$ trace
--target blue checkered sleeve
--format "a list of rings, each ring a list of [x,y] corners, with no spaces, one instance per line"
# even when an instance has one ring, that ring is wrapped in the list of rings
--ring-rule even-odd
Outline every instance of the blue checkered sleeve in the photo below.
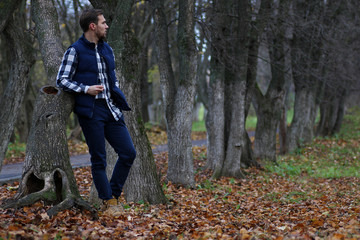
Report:
[[[81,92],[86,93],[89,87],[81,83],[72,80],[73,77],[76,71],[77,66],[78,62],[75,48],[70,47],[65,53],[62,60],[62,63],[59,69],[56,82],[57,86],[61,88],[65,91],[74,92]]]

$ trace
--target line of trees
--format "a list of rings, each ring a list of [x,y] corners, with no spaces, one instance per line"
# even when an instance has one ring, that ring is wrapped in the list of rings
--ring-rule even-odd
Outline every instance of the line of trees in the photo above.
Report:
[[[169,153],[167,179],[175,184],[191,187],[195,186],[191,138],[191,130],[194,108],[200,101],[206,108],[206,125],[208,138],[207,167],[213,171],[213,178],[224,176],[243,177],[242,169],[251,166],[260,166],[262,161],[276,161],[278,134],[281,154],[293,151],[303,143],[311,141],[316,135],[327,136],[339,131],[345,110],[347,98],[359,92],[360,82],[357,77],[359,70],[359,6],[355,0],[185,0],[177,1],[155,0],[144,1],[124,0],[56,1],[32,0],[30,5],[22,0],[2,0],[0,7],[1,53],[0,74],[0,169],[9,143],[15,131],[22,141],[28,142],[23,176],[18,194],[8,205],[9,207],[25,205],[40,199],[58,203],[50,214],[74,205],[89,208],[80,198],[76,189],[72,188],[73,174],[68,161],[66,127],[73,129],[72,136],[76,136],[79,129],[75,116],[71,115],[71,97],[55,88],[55,77],[64,49],[80,36],[78,24],[79,13],[83,8],[91,6],[104,9],[110,28],[107,40],[113,48],[117,63],[117,77],[134,110],[125,117],[138,153],[125,188],[125,198],[130,201],[144,201],[152,203],[164,203],[166,199],[160,185],[150,145],[145,133],[144,122],[151,120],[150,103],[156,106],[161,102],[164,122],[167,130]],[[245,127],[246,119],[253,108],[258,118],[253,146]],[[286,118],[292,97],[294,114],[291,124],[287,124]],[[42,85],[48,85],[39,93],[37,89]],[[266,74],[260,74],[263,69],[268,69]],[[53,194],[38,194],[49,191]]]

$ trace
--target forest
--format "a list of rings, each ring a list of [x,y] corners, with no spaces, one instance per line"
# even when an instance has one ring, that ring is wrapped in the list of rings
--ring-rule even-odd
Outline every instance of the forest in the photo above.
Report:
[[[110,239],[114,238],[199,239],[355,239],[360,237],[359,176],[359,147],[360,59],[360,6],[356,0],[117,0],[0,0],[0,172],[4,165],[23,162],[21,179],[4,183],[0,190],[0,239]],[[88,167],[73,168],[70,161],[74,155],[88,154],[83,134],[73,109],[74,96],[56,87],[56,76],[65,50],[83,34],[78,22],[81,12],[90,7],[102,9],[109,28],[106,40],[113,49],[116,61],[116,77],[133,111],[125,113],[126,123],[136,148],[137,156],[125,185],[123,200],[124,214],[118,219],[108,219],[97,212],[99,202]],[[116,159],[114,150],[107,144],[108,176],[112,172]],[[156,152],[158,145],[166,146],[166,151]],[[204,145],[196,146],[194,140],[202,139]]]

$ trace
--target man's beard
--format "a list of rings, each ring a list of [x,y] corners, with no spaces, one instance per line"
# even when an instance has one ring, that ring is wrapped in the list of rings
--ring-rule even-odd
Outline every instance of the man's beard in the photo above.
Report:
[[[99,40],[106,40],[106,33],[104,34],[96,33],[96,37],[97,36]]]

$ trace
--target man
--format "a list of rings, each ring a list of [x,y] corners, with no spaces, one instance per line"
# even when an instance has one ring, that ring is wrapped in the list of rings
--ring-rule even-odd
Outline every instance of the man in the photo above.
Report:
[[[74,111],[77,115],[87,143],[91,157],[91,167],[93,179],[99,198],[104,201],[105,208],[104,215],[115,216],[121,214],[118,199],[121,195],[122,189],[136,155],[136,152],[124,121],[124,117],[121,111],[127,111],[131,110],[127,103],[124,95],[119,88],[119,84],[115,75],[115,62],[113,52],[111,48],[104,40],[108,26],[101,10],[97,9],[88,9],[83,12],[80,18],[80,25],[84,33],[80,39],[69,47],[65,53],[57,77],[57,86],[67,91],[73,92],[75,96],[75,104]],[[106,174],[106,160],[105,139],[109,142],[119,157],[116,164],[110,181],[108,181]]]

